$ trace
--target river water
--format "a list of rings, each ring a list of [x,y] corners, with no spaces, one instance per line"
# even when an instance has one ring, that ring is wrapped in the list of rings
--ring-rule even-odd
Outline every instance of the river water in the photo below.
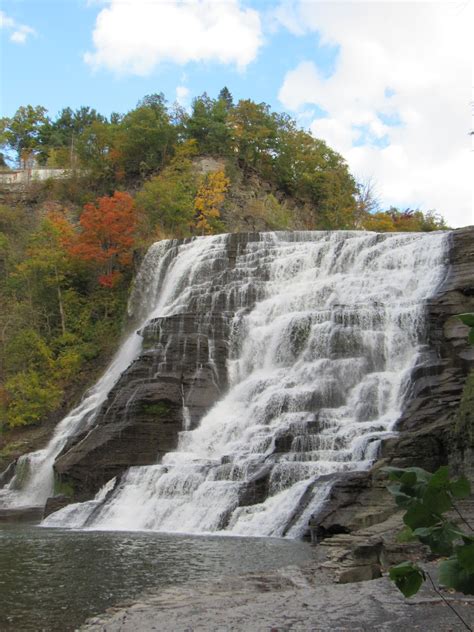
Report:
[[[123,600],[136,597],[146,590],[219,576],[274,569],[308,560],[309,544],[281,539],[202,536],[198,537],[174,534],[143,532],[71,531],[19,525],[0,525],[0,631],[5,632],[27,632],[31,631],[64,632],[76,629],[87,618],[99,613]]]

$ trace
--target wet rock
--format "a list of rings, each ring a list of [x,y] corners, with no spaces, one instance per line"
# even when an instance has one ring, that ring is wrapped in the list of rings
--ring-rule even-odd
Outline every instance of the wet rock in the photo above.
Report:
[[[52,496],[52,497],[48,498],[45,506],[43,515],[43,519],[49,515],[61,509],[67,505],[71,502],[70,496],[63,494]]]
[[[245,506],[257,504],[264,502],[264,501],[268,495],[268,489],[271,473],[271,466],[264,467],[246,481],[245,486],[239,497],[239,505]]]
[[[18,507],[20,508],[0,509],[0,523],[38,523],[41,521],[43,514],[43,507]]]

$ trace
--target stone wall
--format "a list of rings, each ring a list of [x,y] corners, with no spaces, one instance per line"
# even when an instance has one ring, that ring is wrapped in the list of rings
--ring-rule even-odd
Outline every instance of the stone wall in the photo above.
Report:
[[[70,169],[44,168],[32,168],[26,169],[14,170],[0,173],[0,186],[13,187],[23,187],[28,185],[33,182],[41,182],[50,179],[61,179],[69,177],[72,172]]]

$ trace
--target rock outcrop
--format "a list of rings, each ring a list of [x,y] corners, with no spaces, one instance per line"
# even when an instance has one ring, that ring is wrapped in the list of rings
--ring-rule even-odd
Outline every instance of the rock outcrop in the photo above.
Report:
[[[163,455],[176,447],[179,431],[188,426],[192,428],[216,400],[226,383],[225,374],[227,321],[224,313],[221,318],[214,318],[207,324],[213,331],[212,338],[193,328],[196,318],[191,313],[175,317],[156,319],[143,330],[143,352],[118,381],[99,413],[91,430],[73,438],[56,459],[55,470],[61,481],[73,486],[75,500],[87,499],[96,493],[103,484],[131,466],[153,464]],[[209,339],[215,343],[211,353]],[[215,360],[211,357],[215,352]]]

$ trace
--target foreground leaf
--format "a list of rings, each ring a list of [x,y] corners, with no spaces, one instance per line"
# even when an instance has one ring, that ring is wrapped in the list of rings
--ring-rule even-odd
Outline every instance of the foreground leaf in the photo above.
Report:
[[[425,578],[425,573],[421,568],[411,562],[404,562],[391,568],[389,572],[389,577],[396,585],[405,597],[410,597],[417,593]]]

